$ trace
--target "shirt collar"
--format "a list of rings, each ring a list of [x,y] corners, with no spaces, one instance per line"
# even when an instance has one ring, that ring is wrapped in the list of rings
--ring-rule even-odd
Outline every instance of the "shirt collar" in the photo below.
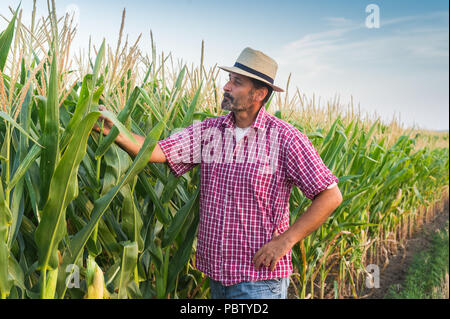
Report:
[[[259,110],[256,118],[252,124],[251,127],[253,127],[259,129],[265,129],[268,114],[266,111],[264,106],[261,106],[260,110]],[[224,118],[222,122],[222,126],[233,128],[235,127],[235,119],[234,114],[233,112],[229,112]]]

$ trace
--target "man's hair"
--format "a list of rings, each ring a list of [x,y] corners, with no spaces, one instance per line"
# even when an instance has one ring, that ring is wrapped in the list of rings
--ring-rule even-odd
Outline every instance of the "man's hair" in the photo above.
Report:
[[[268,92],[262,102],[262,105],[265,105],[269,99],[273,91],[273,88],[269,85],[263,82],[253,78],[250,78],[252,82],[255,89],[259,89],[265,87],[268,89]]]

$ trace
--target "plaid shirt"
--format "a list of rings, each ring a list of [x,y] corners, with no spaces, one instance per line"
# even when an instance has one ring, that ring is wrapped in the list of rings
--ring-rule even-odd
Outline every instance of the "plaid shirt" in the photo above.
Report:
[[[297,185],[307,198],[312,199],[319,193],[338,180],[324,164],[308,138],[293,126],[267,113],[262,106],[256,118],[246,136],[236,144],[234,131],[235,121],[233,112],[218,118],[210,118],[197,122],[159,142],[159,144],[167,158],[169,167],[175,176],[179,177],[197,165],[201,163],[200,217],[196,255],[196,268],[211,278],[225,285],[231,285],[244,281],[254,281],[288,277],[292,272],[291,251],[280,259],[272,273],[267,266],[256,270],[252,262],[253,256],[263,245],[271,240],[275,229],[280,234],[289,229],[289,197],[293,185]]]

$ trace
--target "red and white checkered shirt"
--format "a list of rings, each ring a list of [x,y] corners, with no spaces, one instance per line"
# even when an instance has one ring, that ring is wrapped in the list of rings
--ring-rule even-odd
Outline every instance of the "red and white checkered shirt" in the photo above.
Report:
[[[200,217],[196,255],[196,268],[211,278],[225,285],[231,285],[244,281],[254,281],[288,277],[292,272],[291,251],[280,259],[273,273],[267,266],[256,270],[252,262],[253,256],[263,245],[271,240],[275,229],[280,234],[289,229],[289,197],[293,185],[297,185],[307,198],[312,199],[319,193],[338,180],[324,164],[308,138],[292,125],[269,114],[262,106],[255,120],[244,138],[237,143],[234,132],[235,121],[233,112],[218,118],[210,118],[197,122],[159,142],[173,174],[179,177],[200,163],[201,184],[200,197]]]

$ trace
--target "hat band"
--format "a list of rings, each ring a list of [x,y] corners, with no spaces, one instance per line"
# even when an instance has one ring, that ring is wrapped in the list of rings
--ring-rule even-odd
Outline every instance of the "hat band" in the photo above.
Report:
[[[248,72],[264,79],[272,84],[274,83],[274,80],[270,77],[266,75],[251,68],[237,62],[233,65],[236,67]]]

